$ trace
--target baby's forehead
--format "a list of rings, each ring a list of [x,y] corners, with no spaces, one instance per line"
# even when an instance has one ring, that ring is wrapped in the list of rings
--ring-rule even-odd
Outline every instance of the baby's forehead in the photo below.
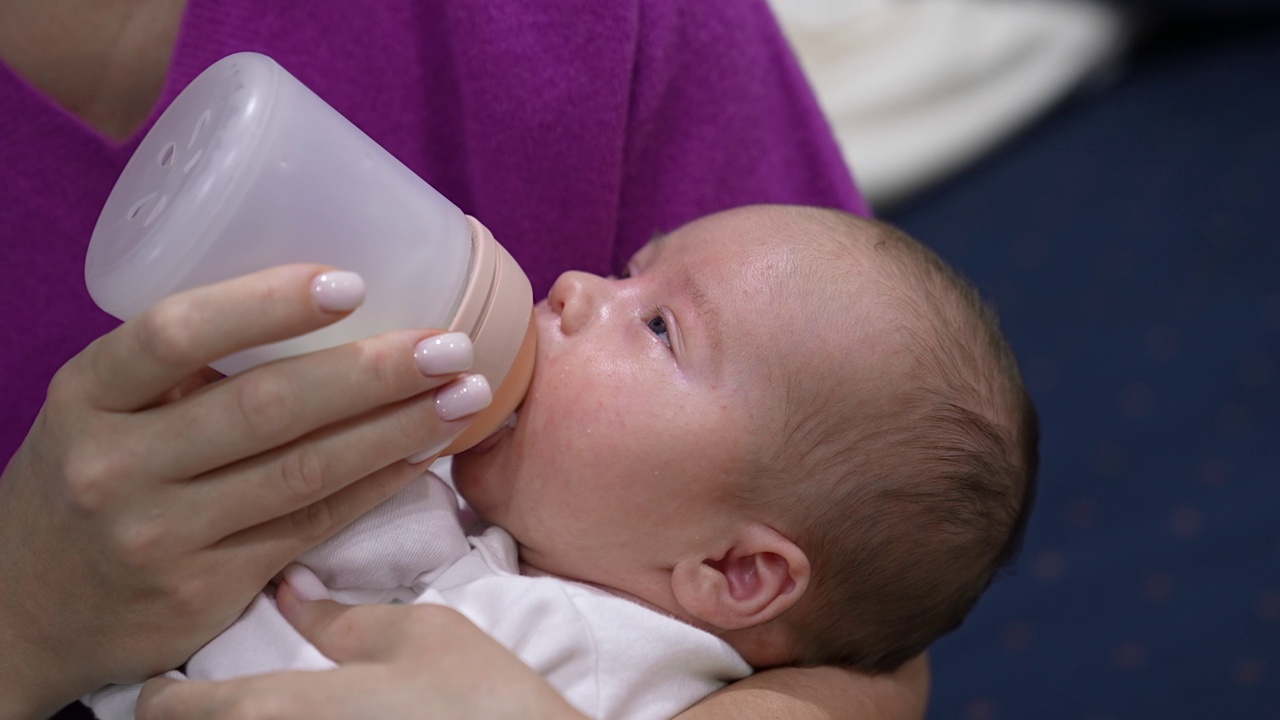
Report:
[[[671,254],[693,272],[719,275],[728,292],[736,291],[744,295],[764,295],[781,308],[796,302],[820,305],[825,308],[840,308],[865,302],[868,292],[906,295],[915,291],[896,270],[902,261],[879,247],[878,224],[832,211],[776,206],[763,206],[721,213],[685,227],[659,242],[679,249]]]
[[[772,313],[784,313],[806,309],[828,310],[860,304],[871,287],[883,287],[892,281],[885,255],[875,250],[872,230],[855,217],[824,217],[824,211],[783,206],[755,206],[712,215],[679,228],[671,234],[655,238],[635,256],[639,261],[661,258],[664,271],[693,274],[713,293],[739,313],[759,313],[758,300],[766,301]]]
[[[875,251],[882,228],[879,223],[842,212],[818,208],[783,206],[751,206],[713,214],[688,224],[667,235],[658,236],[649,244],[657,246],[681,245],[686,261],[697,263],[764,261],[799,273],[825,270],[859,275],[879,269],[887,263],[887,257]]]
[[[776,374],[819,372],[843,362],[865,362],[873,369],[880,358],[867,347],[888,345],[886,334],[893,331],[894,304],[884,300],[907,292],[887,269],[888,259],[876,249],[868,229],[840,217],[829,218],[779,207],[724,214],[684,228],[663,241],[687,272],[697,273],[717,295],[729,341],[750,362],[764,363]]]

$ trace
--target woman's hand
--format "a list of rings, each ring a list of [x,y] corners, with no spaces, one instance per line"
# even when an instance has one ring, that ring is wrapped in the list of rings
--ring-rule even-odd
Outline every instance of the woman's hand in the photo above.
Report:
[[[236,718],[267,720],[360,720],[373,717],[435,717],[453,720],[519,718],[582,720],[582,716],[532,670],[455,610],[435,605],[392,606],[384,605],[343,606],[327,600],[301,601],[298,596],[324,593],[323,586],[281,584],[277,597],[279,609],[299,632],[340,667],[324,672],[285,672],[220,682],[183,682],[160,678],[147,682],[138,705],[138,720],[213,720]],[[929,683],[927,662],[921,656],[892,675],[870,677],[835,668],[777,669],[757,674],[728,687],[682,714],[679,718],[809,718],[823,720],[917,720],[924,715]]]
[[[294,264],[175,295],[91,344],[58,372],[49,388],[47,402],[0,482],[0,695],[6,699],[0,717],[37,717],[107,683],[137,681],[175,666],[233,621],[262,587],[293,557],[331,535],[400,488],[422,470],[401,460],[457,434],[463,423],[441,420],[471,413],[487,401],[483,379],[463,378],[436,394],[423,394],[453,379],[469,362],[469,344],[421,343],[429,331],[400,332],[265,365],[223,380],[205,367],[209,362],[245,348],[301,334],[339,320],[363,300],[363,285],[356,275]]]
[[[467,720],[539,719],[584,720],[547,682],[454,609],[430,605],[377,605],[343,606],[328,600],[300,602],[294,588],[283,582],[276,595],[280,610],[306,639],[340,665],[331,671],[279,673],[215,683],[182,682],[159,678],[145,684],[138,706],[138,720],[211,720],[223,718],[338,720],[427,717]]]

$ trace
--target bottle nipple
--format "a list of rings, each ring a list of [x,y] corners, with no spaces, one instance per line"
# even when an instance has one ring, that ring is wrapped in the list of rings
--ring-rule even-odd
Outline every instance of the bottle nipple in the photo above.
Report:
[[[490,382],[493,389],[493,400],[441,454],[448,455],[464,451],[495,432],[507,421],[523,400],[532,376],[536,346],[536,328],[533,317],[532,289],[527,277],[509,254],[494,238],[490,231],[476,219],[468,216],[473,242],[472,276],[450,329],[465,332],[472,338],[475,360],[470,372],[483,374]]]

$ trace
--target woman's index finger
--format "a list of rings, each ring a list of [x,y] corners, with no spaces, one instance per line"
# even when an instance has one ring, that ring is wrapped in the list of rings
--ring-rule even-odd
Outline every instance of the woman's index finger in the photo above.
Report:
[[[276,267],[218,283],[198,287],[170,296],[92,344],[74,363],[84,362],[84,389],[94,406],[105,410],[132,411],[154,404],[159,398],[210,363],[244,349],[301,335],[340,320],[362,300],[362,285],[353,290],[351,278],[359,285],[358,275],[337,272],[348,281],[335,287],[318,280],[330,269],[319,265],[297,264]]]

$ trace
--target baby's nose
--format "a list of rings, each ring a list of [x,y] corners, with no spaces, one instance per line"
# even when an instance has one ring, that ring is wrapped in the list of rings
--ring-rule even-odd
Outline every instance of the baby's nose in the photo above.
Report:
[[[602,278],[588,273],[576,271],[569,271],[560,275],[548,294],[548,302],[552,310],[560,315],[561,331],[566,334],[572,334],[587,326],[600,308],[603,285],[607,282]]]

